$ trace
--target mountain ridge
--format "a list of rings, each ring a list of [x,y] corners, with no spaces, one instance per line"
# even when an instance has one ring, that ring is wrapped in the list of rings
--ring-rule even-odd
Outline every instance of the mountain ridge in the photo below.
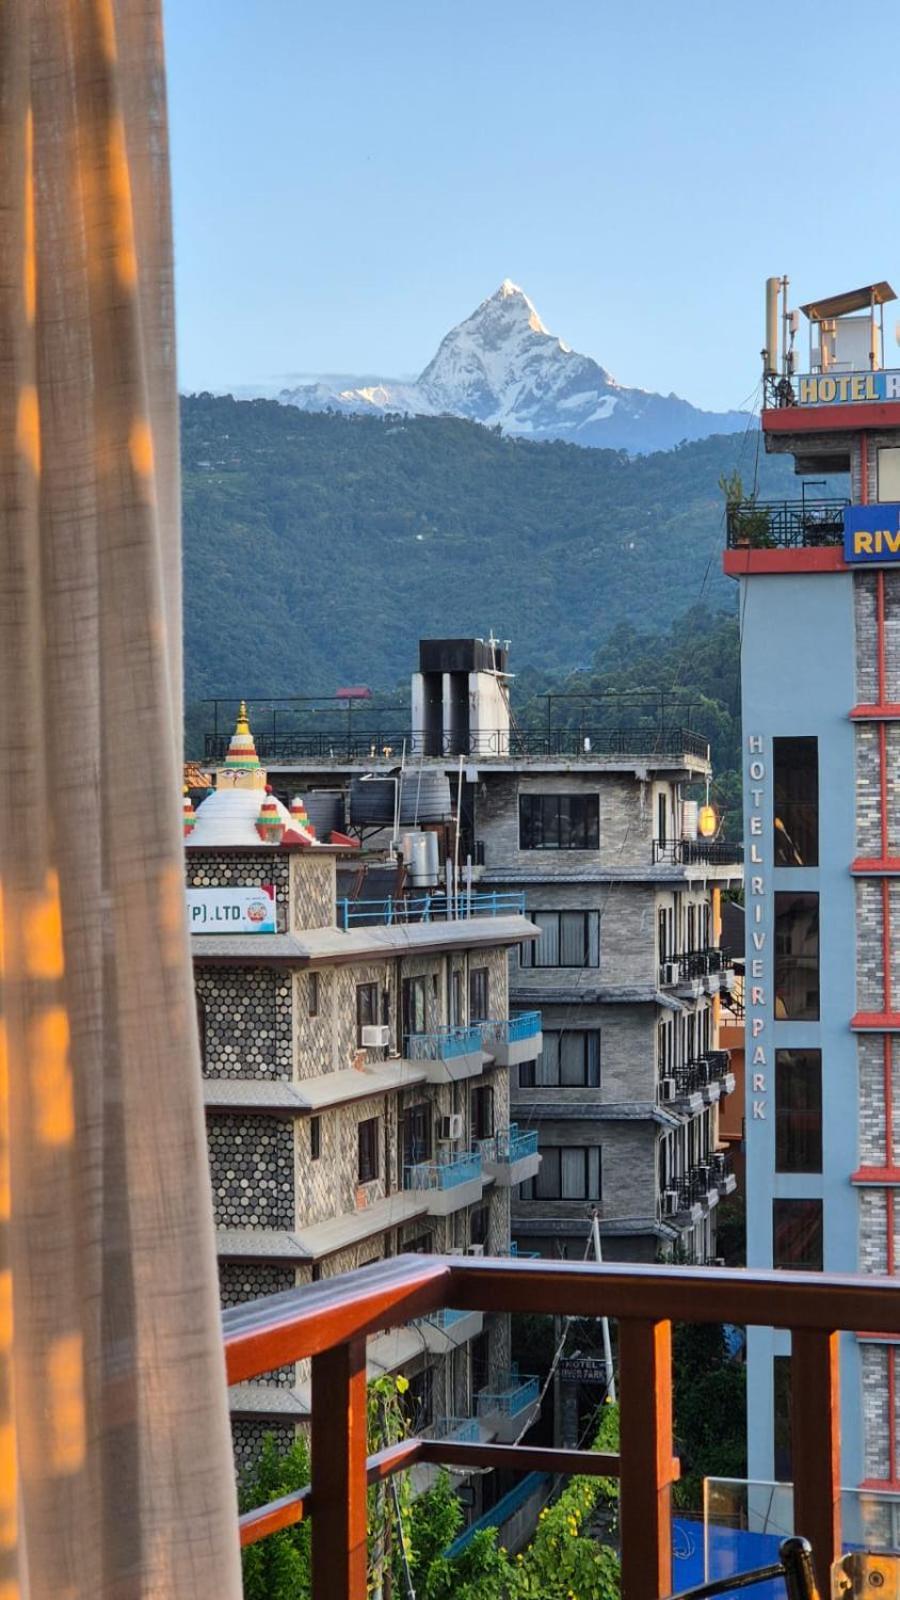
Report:
[[[460,417],[535,441],[562,440],[588,447],[623,449],[635,454],[670,448],[682,442],[742,430],[749,424],[746,412],[705,412],[675,394],[663,395],[621,384],[593,358],[579,353],[547,329],[525,291],[507,277],[497,290],[443,337],[437,351],[414,382],[374,379],[335,383],[324,379],[282,389],[275,398],[302,411]]]

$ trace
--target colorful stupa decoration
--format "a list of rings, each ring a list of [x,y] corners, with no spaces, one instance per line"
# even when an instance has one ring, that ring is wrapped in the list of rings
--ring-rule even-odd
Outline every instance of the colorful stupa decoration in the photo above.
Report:
[[[183,834],[186,839],[193,831],[197,819],[189,789],[185,785],[183,793]]]
[[[285,830],[285,823],[277,801],[270,786],[267,784],[256,824],[257,832],[264,843],[276,845],[281,843]]]
[[[316,828],[310,822],[303,798],[296,794],[291,800],[290,809],[293,829],[304,832],[314,839]]]
[[[261,767],[250,727],[245,701],[241,700],[234,732],[231,738],[226,755],[225,769],[235,772],[254,773]]]

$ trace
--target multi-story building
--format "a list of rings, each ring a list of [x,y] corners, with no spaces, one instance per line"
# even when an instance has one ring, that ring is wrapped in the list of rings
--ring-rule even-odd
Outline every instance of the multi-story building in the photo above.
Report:
[[[537,936],[520,911],[521,898],[475,895],[458,904],[367,897],[364,864],[353,851],[358,898],[344,901],[340,925],[336,922],[336,867],[349,851],[315,841],[300,803],[287,810],[267,788],[247,720],[242,714],[214,789],[186,817],[187,881],[223,1303],[230,1306],[404,1251],[510,1251],[510,1196],[516,1183],[538,1171],[537,1140],[510,1128],[509,1073],[541,1049],[539,1017],[509,1020],[507,953]],[[536,1387],[511,1372],[507,1321],[446,1311],[369,1342],[370,1372],[401,1370],[411,1381],[416,1426],[452,1430],[475,1419],[485,1435],[515,1436],[532,1419]],[[231,1390],[237,1460],[246,1464],[268,1430],[287,1440],[309,1414],[309,1387],[306,1369],[289,1367],[260,1382]]]
[[[715,1257],[715,1208],[735,1184],[718,1137],[718,1104],[733,1087],[728,1054],[717,1041],[718,992],[731,984],[730,967],[718,944],[721,889],[741,882],[740,847],[698,836],[698,806],[685,792],[710,777],[708,743],[682,726],[632,717],[617,727],[524,733],[510,717],[505,651],[490,640],[423,640],[412,686],[412,729],[363,734],[283,732],[271,744],[271,782],[287,797],[295,787],[341,827],[363,831],[375,825],[430,828],[441,838],[434,862],[465,885],[521,899],[541,936],[512,949],[509,980],[511,1005],[524,1025],[537,1007],[544,1013],[543,1051],[518,1063],[511,1086],[512,1119],[520,1131],[539,1136],[542,1166],[513,1199],[513,1235],[522,1249],[582,1256],[595,1211],[604,1249],[612,1258],[651,1260],[661,1253],[704,1262]],[[404,740],[409,759],[403,771],[398,764]]]
[[[782,306],[791,347],[778,358],[778,280],[770,280],[763,435],[767,451],[791,454],[797,473],[821,480],[796,500],[772,504],[749,500],[729,505],[726,568],[740,583],[747,909],[746,936],[748,1266],[893,1273],[896,1269],[900,1079],[894,1068],[898,1015],[900,872],[900,573],[900,374],[882,370],[880,307],[894,295],[886,283],[803,306],[810,330],[808,369],[800,376],[791,333],[800,319]],[[843,1482],[897,1488],[899,1396],[893,1343],[882,1338],[845,1335],[842,1356]],[[753,1479],[789,1478],[789,1344],[786,1334],[756,1329],[749,1333],[749,1471]]]

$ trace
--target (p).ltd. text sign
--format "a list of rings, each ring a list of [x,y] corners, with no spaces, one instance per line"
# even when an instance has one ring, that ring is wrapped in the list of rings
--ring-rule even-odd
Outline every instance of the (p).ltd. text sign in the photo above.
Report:
[[[187,893],[189,931],[194,934],[224,934],[273,933],[277,931],[275,886],[270,883],[249,887],[219,888],[188,888]]]
[[[900,561],[900,503],[873,503],[846,507],[844,511],[844,560],[849,563],[883,564]]]

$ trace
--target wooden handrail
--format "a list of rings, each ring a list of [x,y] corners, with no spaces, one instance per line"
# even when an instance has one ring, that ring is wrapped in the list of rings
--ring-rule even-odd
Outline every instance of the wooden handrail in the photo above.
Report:
[[[303,1518],[313,1497],[313,1600],[365,1600],[365,1504],[367,1483],[417,1461],[515,1465],[524,1470],[585,1471],[584,1453],[483,1445],[449,1440],[409,1441],[366,1461],[365,1337],[441,1308],[614,1318],[620,1322],[621,1455],[619,1461],[623,1594],[626,1600],[656,1600],[670,1590],[670,1488],[678,1473],[672,1458],[671,1321],[739,1323],[790,1329],[797,1375],[793,1433],[795,1503],[799,1529],[813,1544],[820,1590],[828,1593],[830,1564],[840,1554],[838,1330],[900,1336],[900,1295],[895,1279],[784,1272],[563,1262],[524,1259],[399,1256],[329,1280],[227,1310],[223,1315],[227,1373],[232,1384],[302,1358],[313,1357],[312,1488],[246,1515],[241,1524],[245,1543]],[[608,1459],[593,1457],[593,1470],[614,1475]]]

